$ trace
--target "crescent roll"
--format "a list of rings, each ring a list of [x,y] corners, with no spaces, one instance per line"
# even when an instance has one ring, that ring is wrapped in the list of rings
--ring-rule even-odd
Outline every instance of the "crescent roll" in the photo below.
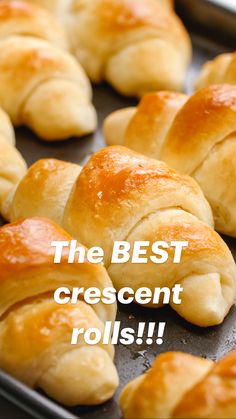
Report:
[[[170,7],[163,6],[162,2],[155,0],[97,0],[89,1],[74,0],[70,18],[66,26],[72,50],[86,71],[92,81],[96,82],[107,81],[122,94],[130,96],[141,96],[150,91],[168,88],[172,90],[182,90],[186,73],[191,57],[191,46],[190,39],[184,27],[178,17]]]
[[[158,286],[172,288],[175,283],[183,285],[182,302],[179,306],[171,302],[172,307],[183,317],[189,321],[200,326],[207,326],[220,323],[234,302],[236,281],[235,263],[229,250],[221,238],[209,225],[212,225],[212,216],[209,206],[196,182],[188,176],[180,175],[161,162],[150,159],[119,146],[105,148],[93,156],[77,178],[66,206],[63,224],[66,230],[90,247],[95,244],[102,247],[106,256],[105,262],[110,276],[116,288],[119,289],[130,284],[135,291],[143,286],[153,289]],[[111,255],[114,241],[125,241],[129,242],[132,250],[136,241],[147,241],[153,243],[159,240],[169,243],[176,240],[187,241],[189,246],[184,252],[180,264],[173,264],[173,249],[168,249],[169,259],[165,264],[156,265],[150,261],[149,255],[147,264],[132,264],[131,260],[124,264],[111,264]]]
[[[110,115],[105,122],[104,131],[108,144],[114,144],[117,137],[117,142],[144,154],[166,162],[171,167],[182,173],[190,175],[198,182],[202,189],[213,210],[217,230],[222,233],[236,237],[236,190],[233,186],[236,181],[236,86],[228,85],[214,85],[200,90],[191,97],[177,93],[163,92],[152,93],[144,97],[137,109],[122,110]]]
[[[1,0],[0,5],[0,39],[3,38],[14,35],[30,36],[45,40],[57,47],[65,50],[69,48],[68,42],[64,30],[53,16],[45,10],[33,4],[28,4],[22,0]]]
[[[157,287],[167,287],[171,289],[177,283],[183,285],[182,304],[178,305],[171,301],[172,307],[182,316],[189,321],[200,326],[208,326],[221,323],[232,305],[236,294],[236,268],[230,251],[218,234],[212,229],[213,223],[212,212],[197,183],[188,176],[180,175],[165,164],[138,154],[120,146],[113,146],[100,151],[93,156],[83,169],[76,165],[55,160],[40,160],[33,165],[8,197],[5,204],[5,215],[11,221],[32,216],[46,216],[60,223],[70,234],[88,247],[99,246],[103,248],[105,256],[105,265],[117,290],[130,284],[135,291],[142,286],[148,287],[153,290]],[[184,252],[180,264],[173,264],[173,247],[168,250],[169,259],[165,264],[157,265],[149,260],[147,264],[139,265],[128,262],[124,264],[111,264],[111,258],[114,241],[129,241],[132,250],[135,241],[150,241],[150,246],[157,241],[188,241],[188,247]]]
[[[49,141],[66,139],[73,136],[79,136],[93,132],[96,127],[96,114],[91,102],[91,86],[83,70],[74,58],[65,50],[57,46],[64,47],[64,36],[51,15],[45,10],[17,1],[10,2],[0,1],[0,104],[9,115],[14,125],[26,125],[30,128],[41,138]]]
[[[191,419],[230,419],[235,417],[236,407],[236,351],[233,351],[222,359],[215,363],[209,360],[182,353],[175,352],[162,354],[158,356],[152,368],[145,374],[137,378],[126,385],[121,394],[120,401],[120,405],[125,419],[133,418],[140,419],[160,419],[164,417],[167,419],[182,418]]]
[[[54,264],[54,250],[51,245],[51,241],[65,241],[71,240],[71,236],[47,219],[34,218],[23,220],[0,228],[0,367],[20,380],[34,388],[41,388],[50,396],[62,403],[68,405],[76,405],[81,404],[90,405],[102,403],[112,397],[118,384],[118,377],[113,361],[114,350],[111,344],[105,345],[100,343],[95,346],[85,344],[84,339],[80,337],[77,345],[71,345],[71,337],[73,328],[97,328],[103,333],[105,320],[114,321],[116,313],[116,305],[105,305],[101,303],[92,307],[81,301],[74,305],[70,304],[62,306],[55,303],[53,297],[53,292],[61,286],[72,287],[83,287],[87,288],[94,286],[101,290],[112,285],[105,269],[102,265],[93,265],[86,261],[82,264],[74,263],[68,265],[68,251],[64,250],[61,265]]]
[[[195,86],[196,90],[212,85],[226,83],[236,85],[236,52],[231,53],[225,53],[218,56],[204,65],[197,80],[196,79]]]
[[[174,12],[173,7],[173,1],[167,0],[70,0],[65,11],[65,2],[58,1],[47,2],[47,7],[57,15],[65,28],[72,51],[82,65],[91,80],[96,83],[107,81],[120,93],[129,96],[141,96],[150,91],[161,89],[182,90],[187,69],[191,58],[191,44],[189,36],[182,23]],[[34,3],[46,3],[44,0],[28,0]]]

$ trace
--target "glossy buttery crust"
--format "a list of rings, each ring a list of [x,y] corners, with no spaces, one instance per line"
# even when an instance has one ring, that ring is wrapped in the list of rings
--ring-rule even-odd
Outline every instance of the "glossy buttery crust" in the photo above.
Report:
[[[164,163],[145,157],[120,146],[104,148],[94,155],[82,170],[79,166],[55,160],[41,160],[32,166],[14,191],[9,195],[5,212],[11,221],[30,216],[47,216],[61,223],[67,231],[88,247],[101,246],[105,254],[105,264],[115,287],[119,289],[130,284],[134,290],[142,286],[152,288],[166,286],[171,288],[176,283],[182,284],[184,288],[181,305],[171,304],[178,313],[190,322],[202,326],[208,326],[221,323],[234,302],[236,290],[236,277],[235,264],[228,248],[220,237],[211,227],[213,223],[211,210],[196,182],[188,176],[178,174]],[[172,264],[173,248],[169,250],[169,261],[162,265],[156,265],[150,261],[144,265],[136,265],[129,262],[122,265],[112,265],[110,259],[115,240],[125,240],[130,242],[132,248],[135,241],[142,240],[153,242],[160,240],[166,241],[179,240],[188,241],[189,247],[184,253],[180,264]]]
[[[180,172],[193,176],[201,187],[213,210],[217,231],[236,237],[236,190],[232,186],[236,181],[236,139],[235,135],[236,129],[236,86],[228,85],[215,85],[200,90],[189,98],[185,95],[167,92],[152,93],[144,97],[137,109],[133,108],[115,113],[109,116],[104,125],[104,131],[108,144],[123,144],[132,149],[157,159],[164,160],[167,164]]]
[[[54,250],[51,245],[52,241],[59,240],[66,241],[71,240],[71,236],[55,224],[47,219],[36,218],[23,220],[0,228],[0,317],[0,367],[35,388],[40,387],[59,402],[69,405],[88,404],[99,404],[109,399],[113,394],[118,384],[118,376],[112,361],[114,350],[111,344],[107,345],[98,344],[94,347],[87,346],[81,337],[76,346],[72,346],[70,342],[73,328],[85,328],[96,327],[103,331],[105,321],[115,321],[116,305],[104,305],[100,303],[93,308],[81,301],[74,305],[60,306],[53,301],[53,292],[61,286],[71,287],[86,287],[95,286],[100,289],[112,285],[104,267],[100,265],[92,265],[88,262],[67,264],[68,251],[64,251],[62,262],[59,266],[54,264]]]
[[[91,102],[91,86],[83,70],[75,59],[64,49],[58,47],[65,47],[65,40],[63,32],[53,18],[46,10],[42,10],[37,7],[17,1],[9,2],[1,0],[0,5],[0,103],[11,118],[12,122],[16,125],[24,124],[31,128],[38,136],[45,140],[62,140],[72,136],[78,136],[92,132],[96,127],[96,114]]]
[[[177,90],[181,90],[183,86],[186,70],[191,58],[191,45],[189,36],[181,22],[170,6],[173,2],[165,0],[75,0],[68,2],[67,8],[64,2],[58,1],[47,5],[59,17],[67,32],[72,50],[93,82],[107,81],[120,92],[125,95],[140,96],[149,91],[166,88]],[[34,3],[42,3],[42,0],[28,0]]]
[[[224,419],[230,419],[235,417],[236,409],[236,351],[229,354],[215,364],[211,361],[182,353],[165,353],[158,356],[152,368],[144,375],[132,381],[123,389],[120,399],[120,405],[125,419],[129,419],[134,418],[138,419],[179,418]]]
[[[211,85],[216,84],[227,83],[235,85],[236,83],[236,52],[231,53],[225,53],[218,56],[213,60],[205,64],[202,69],[199,76],[196,81],[195,86],[196,90]]]

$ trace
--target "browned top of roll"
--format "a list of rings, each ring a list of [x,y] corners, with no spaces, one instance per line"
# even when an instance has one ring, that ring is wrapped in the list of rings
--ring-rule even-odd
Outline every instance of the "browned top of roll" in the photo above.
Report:
[[[215,85],[202,89],[192,96],[178,113],[170,130],[161,155],[161,159],[165,160],[167,163],[184,173],[192,173],[204,159],[208,154],[213,146],[226,138],[236,130],[236,86],[228,85]]]

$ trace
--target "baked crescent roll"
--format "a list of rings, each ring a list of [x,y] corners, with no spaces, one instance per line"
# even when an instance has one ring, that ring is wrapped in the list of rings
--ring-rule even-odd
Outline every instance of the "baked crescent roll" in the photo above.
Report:
[[[126,385],[121,394],[120,401],[120,405],[125,419],[133,418],[140,419],[157,419],[161,418],[172,419],[176,418],[187,419],[231,419],[235,418],[236,408],[236,351],[233,351],[222,359],[215,363],[211,361],[182,353],[166,353],[158,356],[152,368],[144,375],[137,378]]]
[[[208,326],[221,323],[234,302],[236,290],[236,277],[235,264],[229,249],[217,233],[211,228],[213,221],[210,207],[196,182],[188,176],[180,175],[167,167],[165,163],[159,162],[133,152],[121,146],[114,146],[102,150],[95,154],[82,170],[79,166],[55,160],[41,160],[32,166],[14,191],[7,198],[4,212],[10,221],[31,216],[47,216],[58,222],[77,239],[88,247],[99,246],[103,248],[105,256],[105,265],[117,290],[130,284],[135,291],[142,286],[148,287],[153,290],[157,287],[172,287],[177,283],[183,285],[182,304],[177,306],[171,301],[172,307],[182,316],[189,321],[200,326]],[[173,248],[168,248],[169,258],[165,264],[157,265],[149,260],[147,264],[139,265],[128,262],[124,264],[110,264],[114,241],[129,241],[132,250],[135,241],[150,241],[149,255],[152,244],[157,241],[187,241],[189,244],[182,257],[180,264],[173,264]]]
[[[0,214],[3,214],[3,209],[7,197],[12,190],[25,174],[26,172],[26,164],[23,158],[14,146],[15,144],[15,136],[13,128],[10,120],[7,114],[0,108]]]
[[[54,250],[51,245],[52,241],[56,240],[68,241],[71,237],[55,224],[46,219],[34,218],[21,221],[0,228],[0,338],[0,367],[6,371],[34,388],[39,387],[56,400],[67,405],[76,405],[81,404],[90,405],[102,403],[112,397],[118,384],[118,377],[113,362],[114,349],[111,344],[105,345],[101,343],[94,346],[88,346],[81,335],[77,345],[71,345],[71,337],[73,328],[98,328],[103,333],[105,320],[114,321],[116,313],[116,305],[105,305],[101,303],[92,307],[81,301],[74,305],[70,304],[62,306],[55,303],[53,299],[53,291],[62,286],[71,287],[83,287],[87,288],[94,286],[101,290],[112,285],[105,269],[102,265],[93,265],[88,262],[68,264],[68,250],[64,251],[61,265],[54,264]]]
[[[234,419],[236,412],[236,351],[233,351],[215,364],[201,381],[197,383],[184,394],[181,400],[174,410],[173,414],[173,418],[190,419],[207,418],[216,419],[220,418],[225,419]]]
[[[1,0],[0,5],[0,38],[4,38],[13,35],[29,36],[43,39],[56,46],[64,50],[69,48],[68,42],[66,38],[66,35],[63,29],[52,15],[45,10],[32,4],[28,4],[24,1],[18,0]]]
[[[97,0],[89,1],[74,0],[70,18],[66,26],[72,50],[93,82],[107,81],[122,94],[130,96],[141,96],[150,91],[167,88],[174,90],[182,90],[187,68],[191,58],[191,46],[190,39],[184,27],[177,16],[171,8],[164,7],[159,0]]]
[[[171,167],[182,173],[190,175],[198,182],[202,189],[213,210],[217,231],[236,237],[236,189],[232,186],[236,181],[236,86],[228,85],[214,85],[209,87],[202,89],[189,98],[185,95],[166,92],[152,93],[144,97],[137,109],[119,111],[109,116],[104,125],[104,131],[108,144],[115,144],[115,132],[117,136],[117,142],[144,154],[164,161]]]
[[[144,96],[137,107],[131,107],[118,110],[112,113],[105,119],[103,129],[105,138],[108,145],[124,145],[147,156],[154,158],[160,158],[160,154],[165,140],[171,126],[177,114],[187,101],[189,96],[181,93],[164,91],[162,92],[153,92]]]
[[[182,353],[174,352],[164,353],[158,356],[152,368],[145,374],[140,376],[127,384],[123,390],[120,397],[120,406],[125,419],[161,419],[163,418],[168,419],[172,418],[172,413],[174,408],[182,398],[183,395],[197,383],[204,378],[213,365],[212,361]]]
[[[236,84],[236,52],[231,53],[225,53],[218,56],[204,65],[197,80],[196,79],[195,86],[196,90],[210,85],[226,83],[231,84]]]
[[[93,132],[96,127],[96,114],[91,102],[91,86],[83,70],[74,58],[66,51],[58,48],[64,38],[59,28],[47,11],[17,1],[11,2],[1,1],[0,6],[0,103],[9,116],[15,126],[24,124],[31,128],[38,136],[45,140],[62,140],[74,136],[79,136]]]
[[[173,2],[168,0],[72,0],[67,3],[67,9],[64,8],[65,2],[56,1],[48,3],[47,7],[59,17],[67,33],[72,51],[84,68],[92,81],[97,83],[105,80],[121,93],[130,96],[141,96],[149,91],[167,88],[173,90],[182,90],[187,68],[191,58],[191,46],[190,39],[183,25],[173,10]],[[31,0],[32,2],[41,4],[47,2],[40,0]]]
[[[208,225],[212,225],[212,216],[208,204],[196,182],[188,176],[181,175],[170,169],[163,163],[150,159],[118,146],[106,148],[94,155],[78,177],[73,188],[66,207],[63,225],[68,231],[89,247],[95,244],[102,247],[106,256],[105,263],[115,287],[119,289],[130,284],[134,290],[144,286],[152,289],[166,286],[170,288],[177,283],[183,284],[182,303],[178,306],[171,303],[174,309],[187,320],[200,326],[207,326],[220,323],[234,302],[236,279],[235,263],[229,250],[218,234]],[[169,249],[169,258],[166,263],[157,266],[148,259],[148,264],[132,264],[131,260],[124,264],[111,264],[111,255],[114,241],[124,241],[129,241],[132,250],[135,241],[148,241],[152,244],[157,241],[188,241],[188,246],[179,264],[173,264],[173,249]]]

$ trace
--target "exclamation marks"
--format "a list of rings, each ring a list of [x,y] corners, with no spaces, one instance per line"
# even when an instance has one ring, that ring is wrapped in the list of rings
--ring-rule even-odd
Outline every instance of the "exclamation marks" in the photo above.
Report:
[[[154,322],[150,322],[148,325],[148,337],[146,341],[147,344],[150,345],[153,343],[153,337],[155,329],[156,323]]]
[[[152,322],[148,323],[147,337],[146,341],[147,345],[151,345],[155,340],[154,335],[156,324],[155,322]],[[138,326],[137,337],[136,341],[137,345],[141,345],[143,343],[144,339],[144,334],[146,323],[144,322],[140,322]],[[166,324],[165,322],[162,322],[158,323],[157,337],[156,342],[157,345],[162,345],[163,341],[163,338]]]
[[[164,322],[160,322],[158,328],[158,337],[156,341],[156,342],[158,345],[162,345],[163,341],[163,339],[165,328],[166,323]]]
[[[138,330],[137,335],[138,337],[136,341],[137,344],[140,345],[143,343],[143,337],[145,326],[145,322],[140,322],[138,326]]]

